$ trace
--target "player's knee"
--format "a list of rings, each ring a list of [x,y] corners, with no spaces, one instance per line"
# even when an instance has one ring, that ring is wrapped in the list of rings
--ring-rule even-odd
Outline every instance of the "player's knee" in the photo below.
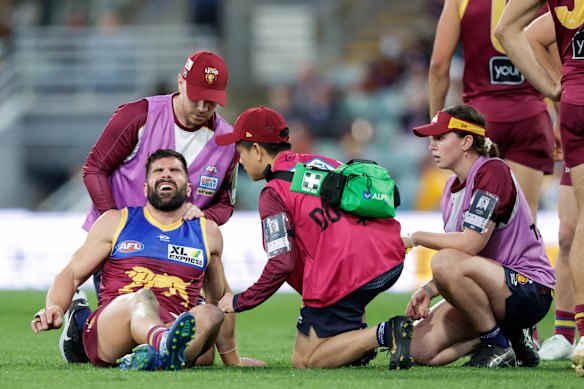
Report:
[[[570,225],[560,224],[559,233],[559,249],[565,252],[568,253],[571,249],[575,231],[575,225]]]
[[[157,308],[159,307],[159,303],[156,297],[153,292],[149,289],[143,288],[133,294],[133,299],[135,303],[147,303]]]
[[[200,324],[205,326],[209,328],[216,328],[220,327],[223,322],[225,314],[217,307],[213,305],[209,304],[203,304],[205,305],[200,305],[195,308],[195,320],[197,324],[197,328],[200,328]]]

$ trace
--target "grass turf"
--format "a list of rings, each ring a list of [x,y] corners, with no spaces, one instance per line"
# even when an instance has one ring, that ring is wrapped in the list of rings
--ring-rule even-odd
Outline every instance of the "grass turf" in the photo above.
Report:
[[[225,388],[377,388],[513,388],[522,387],[545,388],[584,388],[584,379],[576,377],[569,361],[542,362],[537,369],[519,368],[492,370],[459,368],[460,362],[439,368],[415,367],[408,371],[387,371],[387,354],[381,353],[368,367],[327,370],[296,370],[291,368],[290,358],[296,334],[295,324],[300,304],[299,296],[291,294],[278,294],[256,309],[238,315],[237,334],[240,354],[264,360],[269,364],[269,368],[226,368],[221,366],[218,356],[214,367],[190,369],[177,372],[122,372],[115,369],[100,369],[87,365],[66,364],[61,358],[58,349],[60,330],[36,334],[32,333],[29,323],[34,313],[43,306],[45,293],[33,291],[20,292],[0,291],[0,306],[2,310],[0,317],[0,388],[130,388],[171,387],[178,385]],[[384,294],[369,305],[368,321],[373,325],[397,314],[402,314],[410,295]],[[538,326],[542,340],[552,335],[553,311]],[[90,294],[92,306],[95,307],[95,297]]]

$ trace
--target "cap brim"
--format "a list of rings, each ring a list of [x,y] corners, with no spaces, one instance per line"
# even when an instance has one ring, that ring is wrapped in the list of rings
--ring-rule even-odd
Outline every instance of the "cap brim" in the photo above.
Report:
[[[223,146],[236,143],[237,142],[241,140],[239,136],[234,132],[226,134],[224,134],[215,136],[215,143],[218,145]]]
[[[413,132],[416,136],[421,137],[433,136],[440,135],[447,133],[454,130],[436,124],[434,123],[429,124],[413,128]]]
[[[224,107],[226,103],[226,90],[220,90],[207,88],[203,88],[187,83],[187,95],[190,100],[196,101],[201,100],[214,102]]]

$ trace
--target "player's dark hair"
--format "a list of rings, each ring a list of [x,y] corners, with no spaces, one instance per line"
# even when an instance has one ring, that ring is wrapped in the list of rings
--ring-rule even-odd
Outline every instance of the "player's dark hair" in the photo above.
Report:
[[[256,143],[266,150],[267,154],[271,156],[275,156],[281,152],[291,150],[291,144],[286,142],[278,143],[271,143],[255,142],[246,140],[242,140],[235,143],[239,146],[247,150],[251,149],[254,143]]]
[[[152,163],[158,160],[165,158],[174,158],[180,161],[184,168],[185,173],[188,175],[188,170],[186,161],[183,155],[175,150],[169,149],[158,149],[149,155],[148,159],[146,163],[146,175],[148,176]]]
[[[486,127],[486,121],[482,114],[474,108],[467,105],[461,104],[443,109],[443,111],[455,117],[478,125],[482,127]],[[497,144],[489,140],[488,142],[486,136],[475,135],[471,135],[473,138],[473,149],[480,155],[486,157],[499,157],[499,150]],[[461,139],[471,134],[465,133],[467,132],[454,131]]]

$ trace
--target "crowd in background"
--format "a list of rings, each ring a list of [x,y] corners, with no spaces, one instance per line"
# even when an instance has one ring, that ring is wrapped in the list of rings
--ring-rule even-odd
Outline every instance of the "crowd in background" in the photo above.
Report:
[[[377,58],[357,65],[357,71],[346,72],[346,66],[340,65],[336,68],[321,68],[315,63],[302,63],[297,66],[296,79],[277,82],[267,86],[259,103],[275,109],[282,113],[290,125],[296,151],[304,153],[314,152],[329,155],[343,161],[358,158],[371,159],[388,168],[402,191],[402,210],[437,210],[445,173],[437,169],[426,151],[427,142],[411,136],[411,128],[428,122],[428,67],[433,38],[413,27],[389,30],[379,36]],[[109,41],[120,25],[152,19],[157,15],[170,19],[176,15],[171,6],[156,0],[132,0],[101,2],[99,15],[91,18],[87,6],[92,2],[20,1],[0,0],[0,59],[10,52],[11,32],[16,25],[62,25],[70,28],[96,26],[95,48],[100,49],[100,39]],[[182,22],[205,24],[220,36],[221,30],[221,0],[194,0],[186,3]],[[260,188],[252,183],[240,172],[237,208],[242,209],[256,209],[256,195]],[[461,59],[459,54],[453,67],[451,80],[454,84],[446,105],[460,104]],[[554,208],[557,184],[556,178],[548,177],[544,185],[541,208]],[[108,64],[103,64],[100,88],[115,88],[127,76],[108,73]],[[441,1],[427,0],[427,20],[435,23],[440,13]],[[160,85],[158,93],[172,93],[172,86]]]

